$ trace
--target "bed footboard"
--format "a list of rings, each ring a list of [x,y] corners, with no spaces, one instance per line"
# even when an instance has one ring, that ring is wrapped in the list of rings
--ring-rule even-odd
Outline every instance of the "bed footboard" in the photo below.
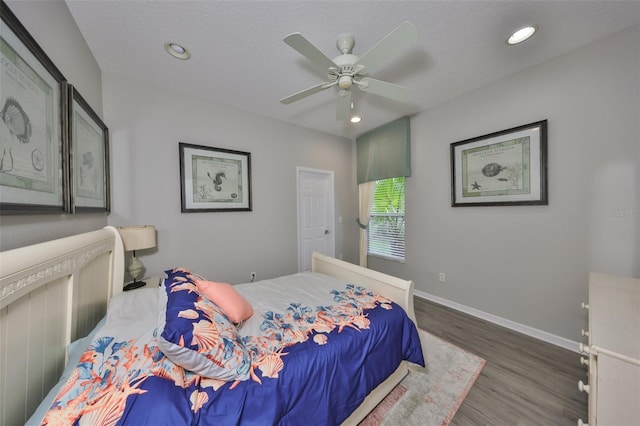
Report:
[[[329,275],[354,284],[358,284],[392,300],[403,308],[411,320],[417,325],[414,309],[413,296],[413,281],[405,280],[343,261],[314,252],[312,256],[312,271]],[[370,393],[357,410],[352,413],[343,423],[342,426],[354,426],[360,423],[367,415],[372,410],[380,403],[408,373],[408,363],[404,360],[395,372]]]
[[[121,291],[124,271],[122,242],[115,228],[107,227],[101,230],[81,234],[7,251],[0,253],[0,425],[12,425],[23,424],[57,381],[66,364],[66,347],[72,341],[87,334],[105,314],[108,301],[116,292]]]
[[[375,292],[392,300],[403,308],[407,314],[417,326],[414,309],[413,296],[413,290],[414,286],[413,281],[405,280],[373,270],[369,269],[347,262],[323,255],[315,251],[312,256],[312,271],[326,274],[354,284],[359,284],[366,287]]]

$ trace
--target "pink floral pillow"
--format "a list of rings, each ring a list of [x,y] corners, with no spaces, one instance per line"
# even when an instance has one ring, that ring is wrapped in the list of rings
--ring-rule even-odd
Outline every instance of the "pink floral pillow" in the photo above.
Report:
[[[247,319],[253,315],[253,309],[249,302],[238,292],[230,284],[196,279],[195,281],[199,292],[212,302],[216,304],[226,315],[232,322],[237,324]]]

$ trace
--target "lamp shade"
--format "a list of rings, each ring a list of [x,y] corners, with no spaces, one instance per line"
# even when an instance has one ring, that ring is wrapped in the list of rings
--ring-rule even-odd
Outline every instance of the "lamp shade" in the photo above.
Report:
[[[156,247],[156,230],[154,226],[150,225],[144,225],[142,226],[134,226],[118,227],[117,229],[122,239],[125,251],[132,251]]]

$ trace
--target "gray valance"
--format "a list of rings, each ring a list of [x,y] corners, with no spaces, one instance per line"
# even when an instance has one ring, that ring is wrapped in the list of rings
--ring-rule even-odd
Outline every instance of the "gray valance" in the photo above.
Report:
[[[358,185],[365,182],[397,177],[406,177],[411,175],[410,158],[410,117],[401,118],[372,130],[356,138],[357,158],[357,179]]]

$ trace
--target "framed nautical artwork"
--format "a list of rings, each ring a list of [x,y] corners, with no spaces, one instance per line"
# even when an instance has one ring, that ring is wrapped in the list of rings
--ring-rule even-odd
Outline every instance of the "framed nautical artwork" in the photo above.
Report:
[[[66,117],[67,99],[62,87],[66,79],[4,2],[0,2],[0,14],[2,21],[0,28],[0,214],[63,213],[68,212],[68,175],[64,129]]]
[[[67,93],[69,101],[68,120],[68,147],[70,162],[70,179],[71,195],[70,204],[72,213],[110,211],[109,139],[108,128],[73,85],[67,84]]]
[[[547,205],[547,120],[536,122],[457,142],[450,144],[451,166],[451,201],[453,207],[474,206],[531,205]]]
[[[252,211],[251,190],[251,154],[247,152],[189,144],[180,142],[179,147],[181,190],[181,209],[182,213],[201,212]]]

